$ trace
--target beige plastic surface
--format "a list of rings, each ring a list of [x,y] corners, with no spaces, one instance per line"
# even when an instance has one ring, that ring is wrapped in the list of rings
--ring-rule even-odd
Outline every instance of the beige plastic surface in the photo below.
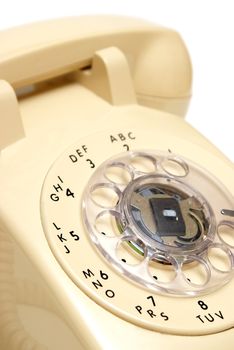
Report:
[[[191,79],[192,73],[190,60],[183,42],[177,32],[140,20],[115,16],[89,16],[77,18],[69,18],[33,24],[0,32],[0,39],[1,44],[0,53],[0,78],[8,81],[15,87],[20,87],[27,85],[82,68],[91,64],[95,51],[109,47],[115,46],[124,52],[129,62],[134,82],[135,89],[140,103],[156,108],[161,108],[161,101],[158,106],[158,98],[167,100],[163,108],[182,116],[186,113],[191,91]]]
[[[187,347],[191,349],[232,349],[234,341],[232,310],[233,306],[233,281],[211,295],[206,296],[212,314],[221,311],[224,319],[217,317],[214,322],[200,325],[201,321],[193,321],[200,310],[193,308],[195,299],[180,300],[175,298],[159,298],[159,304],[167,307],[171,315],[176,315],[176,321],[165,329],[157,318],[155,324],[129,316],[129,310],[117,312],[117,308],[124,307],[124,297],[115,308],[102,298],[94,295],[94,290],[78,283],[68,263],[66,268],[72,279],[60,265],[65,259],[61,247],[53,247],[57,260],[47,242],[42,223],[47,231],[48,213],[41,214],[40,209],[41,190],[47,173],[56,159],[70,147],[74,148],[74,153],[87,143],[89,159],[94,160],[96,165],[100,164],[109,154],[113,155],[126,150],[126,144],[132,149],[145,148],[170,149],[196,161],[217,176],[234,196],[233,179],[234,166],[220,151],[182,119],[177,116],[137,105],[131,98],[128,104],[114,106],[95,92],[95,88],[85,87],[75,79],[57,79],[44,83],[34,92],[25,95],[19,99],[19,108],[26,137],[2,150],[0,156],[0,225],[21,249],[34,269],[32,273],[26,273],[30,280],[39,277],[38,287],[44,285],[48,296],[52,297],[56,306],[50,308],[69,326],[70,330],[47,314],[39,315],[38,310],[29,311],[21,307],[19,311],[21,322],[15,316],[15,297],[8,298],[5,293],[8,287],[1,283],[0,290],[0,323],[5,321],[14,328],[1,328],[1,345],[4,350],[32,349],[39,346],[53,350],[55,346],[50,338],[57,332],[69,337],[72,347],[84,349],[129,349],[156,348],[168,350]],[[152,99],[152,107],[157,106],[153,98],[158,95],[164,109],[168,110],[172,106],[163,97],[175,97],[176,101],[187,99],[190,90],[191,70],[187,53],[177,34],[163,29],[158,29],[142,21],[116,18],[92,18],[71,19],[14,29],[0,34],[0,40],[5,44],[1,48],[0,77],[8,80],[16,87],[52,77],[91,63],[95,51],[114,45],[125,54],[130,65],[136,91],[144,101]],[[81,191],[91,172],[86,161],[81,156],[77,163],[76,185]],[[25,345],[20,337],[25,329],[33,339],[32,343]],[[118,50],[124,69],[123,81],[130,78],[125,60]],[[126,286],[125,294],[132,288],[121,276],[114,276],[118,282]],[[185,304],[189,315],[188,321],[178,317]],[[42,319],[48,323],[48,328],[41,333],[38,329]],[[7,281],[12,270],[5,262],[0,268],[5,268]],[[9,305],[11,313],[12,323],[4,317]],[[41,207],[47,209],[48,203],[45,196]],[[69,210],[77,210],[76,217],[80,221],[78,210],[72,204]],[[133,141],[128,136],[131,131],[137,135]],[[110,142],[110,132],[118,141]],[[32,305],[43,307],[36,302],[32,297]],[[57,175],[55,166],[51,171],[52,176]],[[45,185],[44,197],[51,183]],[[99,258],[90,245],[93,257]],[[155,57],[159,59],[160,65],[155,66]],[[66,175],[66,167],[58,168]],[[78,340],[78,345],[71,334],[70,329]],[[180,84],[173,90],[175,80]],[[0,261],[8,255],[1,253]],[[8,124],[0,124],[1,131]],[[109,271],[107,264],[102,261],[103,266]],[[167,56],[170,66],[165,66]],[[80,227],[82,237],[86,234]],[[169,54],[178,50],[178,55]],[[194,322],[193,326],[189,328],[189,322]],[[132,96],[128,89],[125,94]],[[28,291],[23,298],[27,300]],[[168,79],[162,79],[165,73]],[[159,79],[150,79],[156,75]],[[2,337],[7,333],[8,339]],[[64,211],[59,218],[63,219]],[[80,204],[80,196],[76,203]],[[23,272],[28,270],[22,266]]]
[[[3,80],[0,80],[0,139],[0,150],[5,147],[23,137],[24,137],[24,132],[21,118],[18,103],[13,89],[10,84]]]
[[[118,49],[114,47],[110,47],[96,52],[93,58],[92,67],[79,71],[76,78],[80,83],[93,91],[108,102],[114,105],[134,104],[137,102],[133,84],[131,74],[127,60],[124,54]],[[121,89],[124,85],[125,89]]]
[[[62,321],[60,314],[60,309],[56,302],[41,278],[28,259],[23,253],[19,246],[16,246],[9,236],[4,231],[0,230],[0,308],[1,312],[0,317],[0,350],[24,350],[28,349],[41,350],[46,350],[45,344],[51,349],[63,350],[67,347],[72,350],[80,349],[80,345],[77,339],[72,333],[64,321]]]
[[[56,262],[47,244],[42,230],[39,209],[39,201],[41,188],[45,174],[53,161],[69,144],[82,137],[80,129],[80,121],[77,117],[77,109],[82,111],[82,104],[86,105],[85,113],[86,117],[83,123],[82,133],[91,134],[90,125],[98,131],[111,121],[112,126],[111,130],[116,134],[120,133],[127,134],[136,124],[141,125],[147,120],[147,125],[152,128],[156,123],[158,133],[162,133],[167,128],[167,138],[160,138],[160,142],[176,150],[178,147],[189,156],[189,151],[194,158],[195,150],[200,148],[196,143],[211,150],[212,146],[189,126],[188,124],[174,116],[152,111],[139,106],[123,107],[111,107],[77,84],[71,84],[46,93],[35,96],[21,102],[21,110],[28,137],[16,145],[10,147],[2,152],[1,161],[1,213],[8,230],[15,238],[42,274],[57,300],[61,303],[64,316],[68,317],[71,327],[82,343],[84,348],[104,348],[113,347],[126,349],[134,343],[135,347],[157,342],[171,350],[171,336],[162,335],[156,332],[144,331],[146,335],[142,334],[143,330],[125,322],[99,307],[82,293],[69,279]],[[226,172],[228,161],[223,157],[214,155],[219,153],[214,149],[213,156],[205,152],[199,153],[200,161],[213,164],[222,163],[219,169],[223,181],[228,184],[231,170]],[[192,348],[194,344],[202,346],[206,341],[209,346],[209,337],[189,337],[175,338],[179,344],[187,344]],[[109,147],[116,154],[123,150],[123,142],[119,141],[114,145]],[[173,137],[175,130],[178,137],[183,139],[181,146],[176,147],[178,139]],[[98,143],[91,137],[91,147],[97,149]],[[222,335],[215,334],[214,340],[223,342]],[[17,177],[14,177],[14,169],[19,169]],[[109,138],[109,132],[106,132],[105,143]],[[113,336],[112,328],[116,329],[116,337]],[[137,148],[141,145],[146,138],[142,138]],[[69,109],[69,126],[67,122],[67,113]],[[230,300],[225,293],[224,302]],[[215,325],[213,329],[215,332],[220,325]],[[75,146],[82,146],[83,142],[78,142]],[[129,333],[133,332],[134,336],[129,339]],[[87,105],[91,97],[92,104]],[[24,207],[20,198],[24,198]],[[78,101],[77,94],[81,97]],[[14,156],[17,150],[17,158]],[[32,121],[32,110],[34,112]],[[230,163],[229,168],[233,169]],[[10,220],[14,216],[14,221]],[[231,338],[233,333],[229,333]],[[101,324],[100,319],[104,320]]]
[[[171,296],[161,296],[151,290],[145,290],[134,284],[108,266],[108,262],[96,252],[83,225],[81,212],[83,191],[86,186],[87,181],[102,162],[120,151],[122,147],[116,142],[111,143],[110,136],[116,134],[116,129],[114,128],[101,133],[93,134],[80,140],[69,148],[54,164],[47,175],[42,191],[41,206],[41,214],[42,224],[50,245],[56,257],[73,281],[97,302],[113,312],[141,326],[158,331],[172,334],[195,335],[214,333],[234,327],[233,311],[234,305],[231,295],[234,288],[234,280],[212,294],[203,296],[199,295],[193,298],[178,298]],[[166,151],[169,149],[176,153],[189,159],[193,154],[193,160],[203,167],[206,161],[206,168],[222,180],[222,184],[227,187],[230,192],[234,193],[232,168],[196,145],[192,144],[168,134],[168,138],[162,137],[159,122],[158,125],[157,136],[146,127],[137,128],[136,125],[131,127],[122,126],[121,133],[127,136],[131,131],[131,139],[125,140],[131,150],[146,150],[155,148]],[[215,321],[211,323],[204,318],[208,313],[215,317]],[[199,305],[199,300],[203,301],[208,307],[206,312]],[[67,188],[74,194],[74,198],[66,195]],[[153,310],[156,315],[152,317],[147,310]],[[121,113],[119,112],[118,118],[121,126]],[[142,312],[137,311],[137,306],[142,307]],[[219,221],[223,220],[221,213]],[[117,115],[111,117],[117,119]]]

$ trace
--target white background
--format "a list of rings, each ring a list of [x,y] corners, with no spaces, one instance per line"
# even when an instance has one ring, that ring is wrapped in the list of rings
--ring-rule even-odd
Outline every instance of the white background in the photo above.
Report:
[[[76,16],[86,14],[119,14],[140,17],[175,29],[180,32],[186,43],[191,56],[194,70],[193,97],[187,117],[188,121],[215,144],[234,161],[234,99],[233,95],[234,75],[234,1],[230,0],[160,0],[144,0],[140,1],[122,0],[115,1],[107,0],[98,1],[84,0],[78,0],[48,1],[7,0],[1,3],[0,18],[0,29],[38,20],[68,16]]]

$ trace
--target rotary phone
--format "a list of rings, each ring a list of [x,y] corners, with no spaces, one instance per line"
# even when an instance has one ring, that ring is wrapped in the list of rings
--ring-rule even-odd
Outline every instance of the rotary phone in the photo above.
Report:
[[[182,347],[192,349],[233,349],[234,343],[234,278],[234,168],[232,163],[213,145],[183,119],[189,103],[192,71],[188,53],[180,36],[174,31],[136,19],[104,16],[63,19],[28,25],[4,31],[0,33],[0,232],[0,348],[9,350],[76,349],[178,349]]]

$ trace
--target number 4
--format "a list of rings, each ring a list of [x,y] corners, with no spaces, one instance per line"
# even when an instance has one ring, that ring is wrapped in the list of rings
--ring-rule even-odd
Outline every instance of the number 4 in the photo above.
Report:
[[[75,196],[73,192],[68,188],[67,187],[66,194],[68,197],[71,196],[74,198]]]

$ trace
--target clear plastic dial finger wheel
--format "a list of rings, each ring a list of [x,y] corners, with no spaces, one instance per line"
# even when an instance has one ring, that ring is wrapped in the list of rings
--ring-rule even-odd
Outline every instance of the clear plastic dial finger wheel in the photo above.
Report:
[[[234,232],[231,218],[234,208],[233,197],[223,186],[220,182],[205,170],[188,160],[169,153],[150,151],[134,151],[117,156],[106,161],[95,172],[88,183],[83,198],[83,218],[88,233],[99,251],[111,264],[117,270],[136,283],[163,294],[172,294],[184,296],[198,295],[211,292],[226,283],[233,277],[234,269],[234,244],[230,237]],[[227,239],[223,227],[229,228],[232,232]]]

